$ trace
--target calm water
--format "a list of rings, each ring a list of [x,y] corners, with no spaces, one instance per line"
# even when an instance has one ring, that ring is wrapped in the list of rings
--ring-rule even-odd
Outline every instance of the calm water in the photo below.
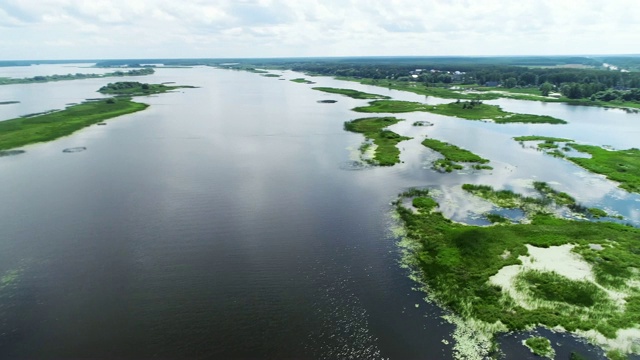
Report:
[[[509,139],[513,136],[531,134],[569,137],[582,142],[623,148],[637,146],[640,115],[611,110],[506,100],[495,101],[507,110],[554,115],[569,121],[569,125],[497,125],[419,113],[402,115],[407,121],[394,125],[392,130],[415,139],[401,143],[403,163],[390,168],[347,170],[362,137],[342,130],[343,122],[360,116],[348,110],[366,102],[310,90],[312,86],[345,86],[407,100],[426,101],[422,96],[316,77],[317,85],[299,84],[249,73],[203,68],[161,70],[138,81],[153,82],[171,81],[200,87],[138,100],[151,104],[148,110],[108,121],[108,126],[94,126],[57,141],[24,147],[26,154],[0,158],[0,273],[4,276],[0,291],[0,358],[65,357],[197,357],[451,359],[451,345],[444,345],[454,327],[440,320],[441,310],[425,302],[399,263],[399,251],[391,232],[390,203],[405,187],[435,186],[447,216],[464,220],[487,204],[472,202],[459,190],[460,183],[475,182],[527,192],[530,179],[547,181],[589,206],[602,206],[640,225],[640,197],[618,190],[614,184],[560,159],[551,158]],[[0,87],[0,100],[18,100],[22,103],[0,106],[0,119],[57,108],[95,96],[99,87],[117,78]],[[493,160],[494,172],[440,174],[428,169],[435,154],[419,144],[425,135],[452,142]],[[508,358],[532,358],[516,334],[501,339]],[[579,340],[558,335],[558,355],[567,357],[573,349],[591,349]],[[425,129],[411,126],[418,119],[436,124]],[[84,153],[62,153],[64,148],[86,146]],[[53,73],[79,72],[58,66]],[[316,103],[323,98],[339,100],[334,104]],[[283,72],[285,80],[301,76],[295,73]],[[430,104],[448,101],[430,98]],[[42,75],[32,68],[29,76]],[[602,356],[592,349],[593,358]]]

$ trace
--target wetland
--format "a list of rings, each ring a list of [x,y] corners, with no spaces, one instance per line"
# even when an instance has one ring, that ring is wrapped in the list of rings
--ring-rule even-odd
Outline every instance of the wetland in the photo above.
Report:
[[[525,341],[543,334],[558,358],[582,357],[596,360],[637,353],[638,295],[636,270],[640,196],[582,165],[539,151],[538,143],[559,142],[559,147],[589,144],[607,151],[636,148],[637,113],[508,99],[487,100],[479,109],[563,120],[566,124],[541,121],[504,123],[472,121],[455,113],[406,110],[400,118],[385,116],[361,118],[352,109],[367,106],[367,99],[346,96],[330,106],[317,102],[318,90],[262,76],[262,71],[232,71],[205,66],[188,69],[158,69],[143,80],[151,84],[178,82],[198,86],[194,89],[108,103],[108,96],[94,91],[120,79],[90,79],[53,83],[8,85],[0,88],[0,97],[20,102],[0,108],[4,126],[27,127],[78,106],[138,106],[142,109],[108,121],[109,126],[89,126],[52,141],[18,145],[22,152],[0,157],[3,239],[0,243],[0,299],[3,318],[0,346],[1,357],[240,357],[381,358],[471,358],[486,355],[534,359],[533,351],[548,353],[545,340]],[[352,90],[431,108],[452,106],[450,100],[319,76],[312,79],[322,88]],[[432,168],[441,157],[451,160],[451,172]],[[304,80],[301,73],[282,70],[283,78]],[[65,155],[65,149],[90,149]],[[559,331],[545,333],[537,324]],[[548,259],[567,266],[553,268]],[[29,118],[14,115],[43,113]],[[82,103],[99,95],[104,99]],[[368,166],[349,167],[355,161]]]

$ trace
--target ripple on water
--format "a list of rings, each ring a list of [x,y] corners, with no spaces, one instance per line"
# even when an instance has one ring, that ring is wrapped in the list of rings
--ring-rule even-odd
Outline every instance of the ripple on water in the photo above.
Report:
[[[378,339],[370,333],[368,319],[369,315],[357,296],[350,289],[351,279],[340,279],[333,281],[328,281],[319,290],[319,297],[314,305],[316,316],[320,319],[320,326],[310,334],[306,348],[313,352],[313,357],[319,359],[381,359],[381,353],[377,343]]]

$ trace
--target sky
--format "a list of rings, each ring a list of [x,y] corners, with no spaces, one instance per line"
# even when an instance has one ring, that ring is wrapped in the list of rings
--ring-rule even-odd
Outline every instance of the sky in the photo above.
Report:
[[[158,58],[220,58],[348,56],[541,55],[605,54],[623,54],[640,53],[640,2],[635,0],[347,0],[48,0],[0,0],[0,60]]]

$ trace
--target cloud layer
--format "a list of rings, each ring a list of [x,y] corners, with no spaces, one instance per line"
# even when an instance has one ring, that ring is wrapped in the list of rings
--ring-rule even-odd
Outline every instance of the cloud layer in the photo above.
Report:
[[[480,1],[462,0],[313,0],[91,0],[0,0],[0,59],[134,58],[241,57],[339,56],[396,55],[492,55],[634,53],[640,28],[640,12],[636,0],[583,1],[563,0]]]

